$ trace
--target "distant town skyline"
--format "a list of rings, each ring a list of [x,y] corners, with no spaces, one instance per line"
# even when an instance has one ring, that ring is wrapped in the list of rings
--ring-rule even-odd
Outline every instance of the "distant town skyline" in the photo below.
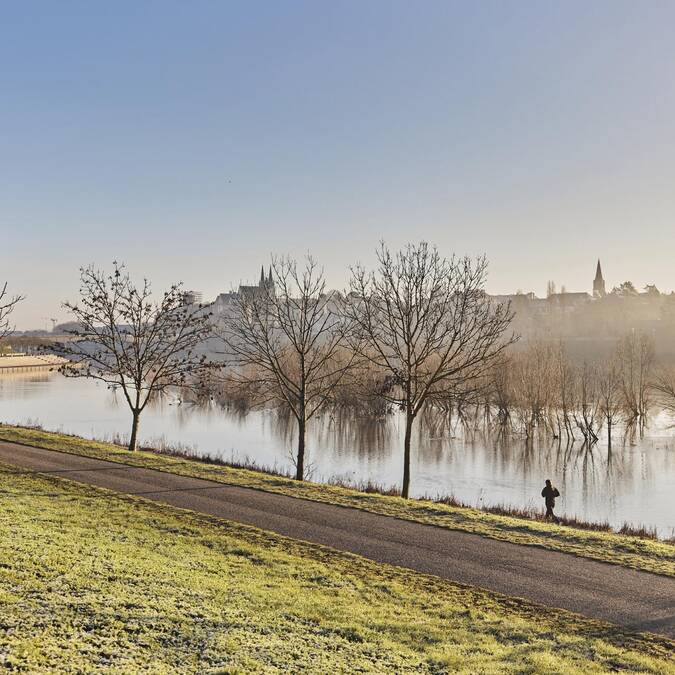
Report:
[[[370,266],[380,238],[393,248],[424,238],[446,254],[486,254],[490,262],[487,291],[497,294],[522,290],[544,295],[548,279],[573,291],[591,290],[593,264],[600,256],[608,289],[627,279],[668,291],[675,286],[671,254],[675,246],[675,86],[674,2],[459,3],[431,0],[422,6],[400,0],[347,1],[339,3],[115,3],[104,8],[87,3],[14,3],[3,7],[0,38],[2,105],[0,109],[0,279],[27,298],[13,315],[19,329],[36,328],[53,318],[65,320],[60,301],[76,297],[79,265],[109,266],[113,259],[125,261],[134,277],[148,276],[158,290],[179,279],[210,298],[240,282],[256,282],[250,275],[272,252],[299,257],[310,250],[325,267],[329,285],[340,288],[347,282],[347,266],[359,260]]]
[[[573,287],[563,282],[559,282],[555,279],[550,279],[534,288],[520,286],[508,289],[497,289],[488,284],[486,290],[491,296],[503,296],[533,293],[536,297],[547,298],[548,282],[554,282],[556,293],[586,293],[592,298],[595,294],[598,266],[602,264],[602,280],[606,286],[606,293],[611,293],[614,288],[626,281],[633,282],[637,291],[642,293],[647,285],[655,285],[661,293],[670,293],[672,289],[647,282],[641,284],[629,275],[624,278],[608,280],[604,273],[604,261],[596,259],[594,265],[590,266],[595,275],[588,273],[585,286]],[[197,302],[212,303],[222,294],[229,294],[238,290],[262,283],[260,267],[262,268],[265,279],[271,274],[268,259],[260,264],[257,274],[250,270],[247,275],[212,292],[203,290],[207,285],[188,286],[184,283],[184,289],[187,293],[196,294]],[[30,298],[18,305],[12,317],[18,331],[33,330],[50,330],[54,325],[67,322],[71,317],[59,306],[57,311],[42,314],[35,323],[22,325],[19,319],[36,314],[35,308],[30,311]],[[328,288],[343,291],[348,290],[348,271],[346,268],[343,283],[328,284]],[[162,288],[154,284],[152,289],[159,292]],[[76,291],[69,298],[76,299]],[[137,280],[143,275],[136,275]]]

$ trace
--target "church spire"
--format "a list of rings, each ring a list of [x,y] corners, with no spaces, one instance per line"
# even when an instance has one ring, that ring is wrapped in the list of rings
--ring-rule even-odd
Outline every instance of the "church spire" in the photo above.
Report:
[[[596,273],[595,278],[593,282],[593,292],[594,296],[598,297],[602,297],[606,295],[605,282],[602,273],[600,259],[598,259],[596,269]]]
[[[259,286],[262,287],[264,287],[266,282],[265,277],[264,266],[261,266],[261,273]]]

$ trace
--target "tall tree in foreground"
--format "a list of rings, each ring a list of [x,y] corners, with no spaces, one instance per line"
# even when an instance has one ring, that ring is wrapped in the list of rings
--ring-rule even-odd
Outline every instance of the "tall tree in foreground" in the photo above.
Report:
[[[133,283],[123,265],[113,262],[113,271],[109,275],[91,266],[80,270],[80,300],[76,303],[63,303],[72,314],[79,327],[71,331],[72,338],[56,346],[55,351],[69,361],[61,370],[66,376],[98,379],[117,391],[121,390],[132,414],[131,434],[128,447],[131,452],[136,449],[140,415],[154,396],[170,387],[187,385],[202,375],[210,366],[204,355],[199,355],[197,349],[211,333],[210,315],[202,306],[186,304],[180,284],[173,285],[157,300],[153,300],[149,282],[145,279],[139,287]]]
[[[392,254],[383,242],[377,253],[378,269],[368,273],[361,265],[352,269],[350,301],[345,303],[345,314],[356,328],[360,352],[385,372],[391,385],[383,395],[405,413],[405,430],[402,496],[408,497],[410,484],[411,436],[414,421],[426,402],[436,397],[451,395],[460,388],[465,390],[480,380],[515,337],[505,335],[513,317],[509,305],[493,304],[484,293],[487,265],[485,257],[443,259],[435,248],[422,242]]]
[[[7,292],[7,281],[0,288],[0,343],[13,332],[14,328],[10,322],[10,316],[18,303],[22,301],[24,297],[19,295],[9,296]]]
[[[345,349],[347,328],[344,318],[336,310],[336,298],[326,292],[325,275],[309,255],[301,267],[291,258],[273,258],[271,280],[240,294],[236,300],[233,314],[226,322],[223,335],[227,351],[236,369],[230,376],[238,386],[244,388],[258,405],[276,405],[288,408],[297,422],[298,432],[297,454],[295,459],[296,479],[303,480],[305,473],[306,424],[332,399],[336,389],[355,365],[356,354]]]

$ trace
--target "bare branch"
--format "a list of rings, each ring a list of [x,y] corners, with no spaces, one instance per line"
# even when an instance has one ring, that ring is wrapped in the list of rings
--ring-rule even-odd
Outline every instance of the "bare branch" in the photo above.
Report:
[[[7,291],[7,282],[5,282],[0,289],[0,342],[4,339],[12,334],[14,330],[14,326],[10,322],[10,316],[16,307],[25,297],[20,295],[8,296]]]

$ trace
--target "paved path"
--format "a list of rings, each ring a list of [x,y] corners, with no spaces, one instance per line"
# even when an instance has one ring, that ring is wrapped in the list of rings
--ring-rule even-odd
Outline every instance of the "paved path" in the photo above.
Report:
[[[633,570],[534,547],[516,545],[479,536],[351,509],[137,467],[4,442],[0,442],[0,461],[25,469],[62,476],[73,480],[143,497],[156,501],[255,526],[297,539],[312,542],[465,584],[473,585],[612,622],[632,630],[649,631],[675,638],[675,579]]]

